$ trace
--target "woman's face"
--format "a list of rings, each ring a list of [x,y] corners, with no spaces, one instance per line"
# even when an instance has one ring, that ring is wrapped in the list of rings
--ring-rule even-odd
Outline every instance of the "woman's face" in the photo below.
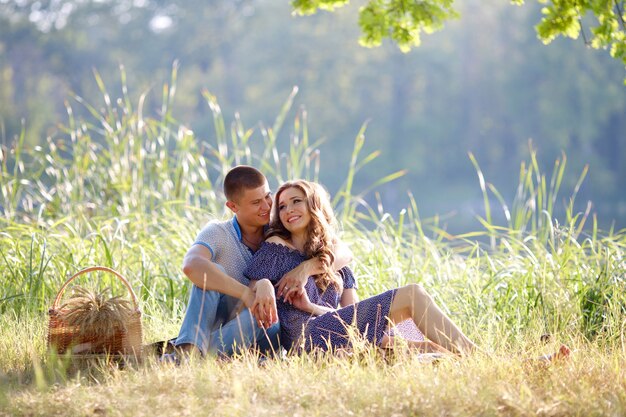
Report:
[[[304,232],[311,219],[310,213],[305,195],[299,188],[291,187],[284,190],[279,196],[278,203],[279,218],[281,222],[288,231],[293,234]]]

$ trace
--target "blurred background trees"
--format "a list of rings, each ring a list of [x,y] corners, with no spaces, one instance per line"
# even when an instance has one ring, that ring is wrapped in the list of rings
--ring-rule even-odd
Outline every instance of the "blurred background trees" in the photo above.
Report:
[[[445,22],[446,29],[422,38],[422,45],[406,54],[384,39],[380,48],[359,47],[358,9],[363,1],[326,13],[293,18],[290,3],[269,0],[203,1],[122,0],[68,1],[0,0],[0,142],[8,148],[25,125],[26,141],[33,147],[49,136],[62,135],[58,126],[67,120],[66,102],[77,112],[87,112],[71,98],[76,95],[95,103],[102,98],[92,71],[97,70],[109,91],[121,91],[120,65],[124,66],[134,104],[146,92],[145,112],[160,112],[163,83],[168,82],[174,60],[180,63],[172,116],[195,132],[197,137],[212,143],[214,132],[203,89],[217,96],[227,121],[238,111],[246,128],[270,124],[295,84],[300,87],[296,102],[306,107],[310,139],[323,139],[321,179],[333,193],[342,182],[357,131],[367,121],[366,150],[381,149],[383,155],[360,174],[361,188],[393,170],[407,168],[408,175],[380,190],[384,204],[392,213],[408,204],[407,190],[412,190],[423,216],[454,212],[458,230],[482,208],[482,199],[468,152],[474,153],[487,178],[508,198],[513,196],[521,161],[528,157],[530,140],[545,168],[564,152],[569,156],[565,188],[571,189],[586,163],[591,169],[578,198],[582,206],[591,198],[606,228],[612,220],[626,228],[626,95],[624,65],[604,51],[587,48],[584,43],[557,38],[548,47],[541,44],[533,27],[542,19],[541,6],[532,2],[520,7],[493,0],[467,0],[455,6],[461,18]],[[289,142],[289,129],[284,129],[279,141]],[[251,141],[262,141],[258,128]]]

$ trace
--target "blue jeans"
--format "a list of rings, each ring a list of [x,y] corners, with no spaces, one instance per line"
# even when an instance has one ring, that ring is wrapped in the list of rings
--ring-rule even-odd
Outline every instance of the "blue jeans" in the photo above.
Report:
[[[183,344],[193,344],[201,351],[202,355],[211,354],[220,354],[231,356],[235,353],[254,347],[265,353],[278,351],[279,324],[277,323],[267,329],[258,326],[249,309],[244,309],[232,319],[233,314],[240,300],[215,291],[204,291],[193,284],[187,309],[179,335],[175,342],[176,346]]]

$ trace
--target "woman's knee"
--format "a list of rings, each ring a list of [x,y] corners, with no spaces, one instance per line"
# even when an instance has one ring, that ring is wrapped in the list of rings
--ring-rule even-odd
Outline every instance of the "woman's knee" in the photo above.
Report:
[[[430,302],[432,301],[432,297],[430,295],[422,285],[413,283],[407,285],[403,288],[407,293],[412,300],[416,300],[421,303]]]
[[[390,311],[390,316],[394,321],[399,322],[404,320],[407,318],[414,318],[415,315],[426,310],[432,302],[432,298],[424,288],[418,284],[409,284],[397,289]]]

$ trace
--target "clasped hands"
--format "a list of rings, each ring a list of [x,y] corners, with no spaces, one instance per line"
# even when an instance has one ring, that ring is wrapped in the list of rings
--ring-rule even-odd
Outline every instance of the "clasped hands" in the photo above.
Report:
[[[292,304],[297,308],[302,309],[309,301],[304,288],[309,276],[309,272],[305,262],[287,273],[279,280],[274,289],[270,281],[266,279],[259,280],[255,287],[255,298],[250,309],[258,324],[261,327],[267,328],[274,324],[278,321],[276,305],[276,297],[282,297],[285,302]]]

